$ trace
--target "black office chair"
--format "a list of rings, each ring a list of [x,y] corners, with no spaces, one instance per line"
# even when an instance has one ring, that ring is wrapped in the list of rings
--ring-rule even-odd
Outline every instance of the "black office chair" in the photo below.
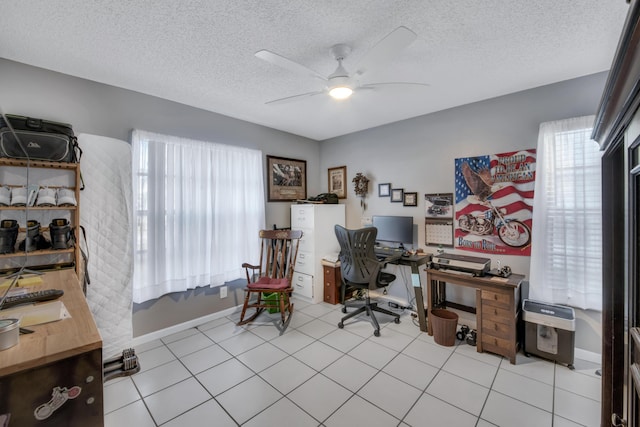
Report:
[[[364,289],[366,295],[364,305],[342,318],[337,327],[342,329],[346,320],[366,311],[374,328],[374,336],[380,336],[380,327],[373,311],[393,316],[395,323],[400,323],[400,315],[379,307],[376,302],[371,302],[368,291],[387,286],[396,279],[395,275],[380,271],[384,263],[379,261],[374,252],[377,230],[374,226],[356,230],[349,230],[339,225],[335,225],[335,233],[341,249],[339,256],[342,280],[341,293],[341,300],[343,304],[342,312],[347,314],[347,305],[345,298],[347,288],[358,289]]]

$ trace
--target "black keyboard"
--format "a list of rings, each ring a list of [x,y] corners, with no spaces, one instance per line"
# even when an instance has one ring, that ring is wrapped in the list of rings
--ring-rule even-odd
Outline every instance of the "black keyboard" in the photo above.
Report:
[[[375,246],[374,248],[374,252],[377,257],[390,256],[402,256],[404,250],[400,248],[391,248],[387,247]]]
[[[23,294],[22,295],[10,296],[6,297],[3,304],[0,308],[9,308],[21,304],[47,301],[56,299],[60,297],[64,294],[64,291],[56,289],[48,289]]]

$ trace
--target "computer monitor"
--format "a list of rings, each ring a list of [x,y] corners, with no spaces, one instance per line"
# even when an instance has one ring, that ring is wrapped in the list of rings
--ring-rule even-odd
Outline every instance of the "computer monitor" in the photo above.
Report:
[[[413,245],[413,217],[405,216],[382,216],[374,215],[372,218],[372,226],[377,228],[377,241],[382,241],[386,242],[397,243],[401,245],[406,244]]]

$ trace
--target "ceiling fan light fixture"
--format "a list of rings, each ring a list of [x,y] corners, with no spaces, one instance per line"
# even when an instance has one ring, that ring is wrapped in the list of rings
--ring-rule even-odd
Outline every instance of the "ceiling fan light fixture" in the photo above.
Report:
[[[335,99],[340,100],[348,98],[352,95],[353,91],[350,87],[346,86],[337,86],[330,89],[329,94],[331,97]]]
[[[329,95],[336,100],[340,100],[348,98],[352,95],[353,91],[352,85],[349,79],[348,75],[335,75],[338,73],[333,73],[335,74],[329,77]]]

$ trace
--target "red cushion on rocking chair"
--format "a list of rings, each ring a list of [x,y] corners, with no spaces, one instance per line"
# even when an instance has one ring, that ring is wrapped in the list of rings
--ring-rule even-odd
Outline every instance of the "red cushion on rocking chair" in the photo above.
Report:
[[[285,278],[274,279],[266,277],[261,277],[257,282],[248,284],[247,287],[250,289],[274,289],[272,290],[281,289],[285,289],[289,288],[289,281]]]

